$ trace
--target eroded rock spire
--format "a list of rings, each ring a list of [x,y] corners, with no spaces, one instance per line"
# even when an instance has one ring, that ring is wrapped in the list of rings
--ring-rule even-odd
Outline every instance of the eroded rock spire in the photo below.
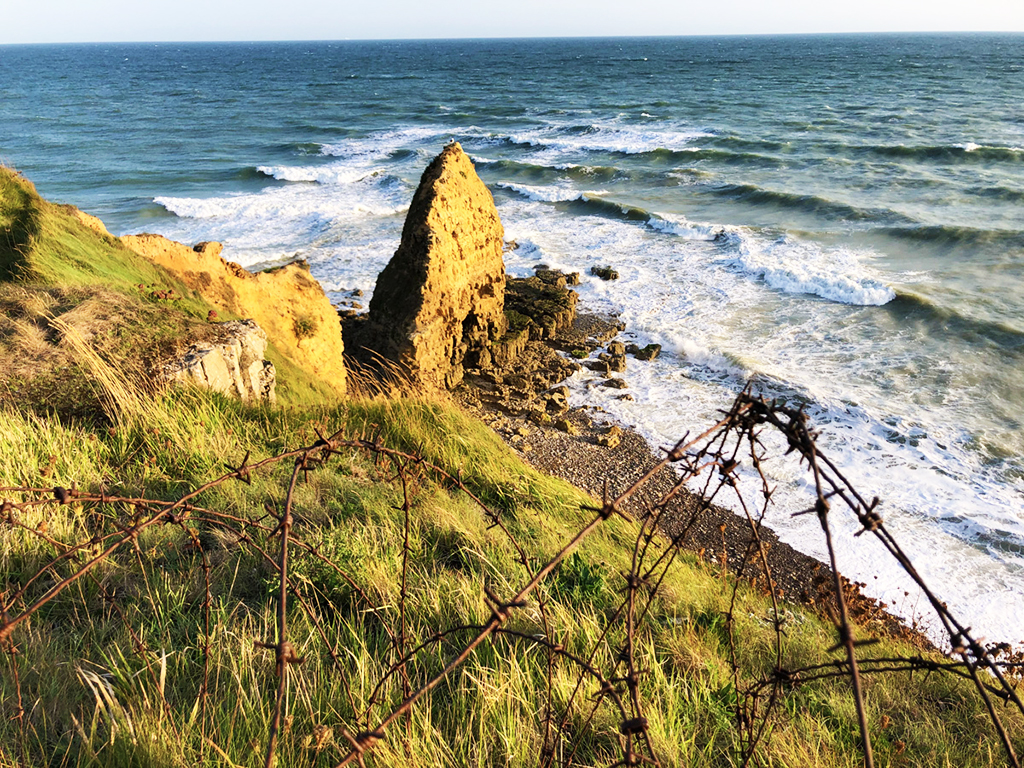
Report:
[[[492,197],[458,143],[452,142],[425,169],[409,210],[398,250],[378,277],[361,341],[363,346],[396,364],[412,383],[423,386],[452,388],[462,382],[464,366],[487,366],[490,345],[505,333],[506,323],[503,309],[506,280],[502,255],[504,231]]]

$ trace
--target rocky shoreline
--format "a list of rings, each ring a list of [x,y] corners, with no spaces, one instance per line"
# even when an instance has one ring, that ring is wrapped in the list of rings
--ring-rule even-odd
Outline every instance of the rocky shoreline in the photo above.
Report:
[[[642,349],[614,340],[624,327],[617,319],[577,312],[579,273],[563,273],[538,263],[530,277],[513,278],[505,273],[503,254],[517,245],[507,241],[492,198],[459,144],[452,142],[427,166],[409,209],[398,250],[379,276],[367,314],[353,316],[343,308],[339,310],[345,349],[351,361],[372,379],[388,380],[416,392],[448,392],[485,421],[531,464],[598,497],[606,486],[616,496],[659,462],[636,431],[602,423],[590,410],[569,407],[569,390],[562,382],[585,367],[595,375],[590,385],[619,389],[618,398],[631,398],[625,374],[631,365],[644,365],[661,351],[655,344]],[[669,495],[673,498],[662,519],[663,534],[705,558],[766,588],[768,578],[753,571],[750,524],[724,508],[710,507],[691,493],[672,493],[677,479],[671,467],[660,469],[626,508],[639,516]],[[827,611],[835,601],[833,577],[826,566],[783,543],[772,532],[762,529],[770,574],[781,597]],[[929,640],[860,592],[860,585],[844,582],[844,592],[852,615],[870,632],[903,638],[929,648]],[[603,281],[619,277],[611,265],[590,270]]]
[[[628,427],[607,424],[593,408],[567,406],[567,387],[555,386],[581,367],[573,356],[604,349],[597,359],[617,359],[622,343],[611,341],[625,327],[617,318],[581,313],[563,328],[545,338],[531,340],[510,367],[500,372],[467,371],[466,382],[453,393],[459,403],[487,424],[530,464],[600,499],[606,485],[610,496],[619,494],[660,461],[640,434]],[[696,495],[684,489],[670,503],[661,526],[665,536],[709,563],[740,576],[761,590],[768,591],[760,566],[745,555],[753,538],[747,521],[723,507],[702,505]],[[772,530],[762,526],[760,535],[777,592],[785,601],[800,602],[828,616],[835,603],[832,573],[828,566],[782,542]],[[851,615],[870,633],[909,641],[922,649],[935,649],[924,632],[887,611],[884,605],[862,593],[861,585],[844,579],[844,592]],[[675,486],[676,473],[665,466],[625,505],[628,512],[641,515],[654,506]],[[552,273],[540,264],[536,274],[552,281]],[[596,376],[608,375],[608,369],[597,366]]]

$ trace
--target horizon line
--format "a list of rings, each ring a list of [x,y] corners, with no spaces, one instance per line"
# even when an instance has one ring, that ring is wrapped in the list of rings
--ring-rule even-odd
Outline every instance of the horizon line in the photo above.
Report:
[[[746,32],[633,35],[563,35],[553,34],[500,36],[412,37],[379,38],[371,37],[305,38],[198,39],[131,39],[0,42],[0,47],[59,45],[107,45],[114,44],[151,45],[165,44],[178,45],[201,44],[308,43],[350,43],[443,42],[510,41],[541,40],[622,40],[720,38],[819,37],[823,36],[850,37],[864,36],[989,35],[1024,35],[1024,29],[1018,30],[898,30],[791,32]]]

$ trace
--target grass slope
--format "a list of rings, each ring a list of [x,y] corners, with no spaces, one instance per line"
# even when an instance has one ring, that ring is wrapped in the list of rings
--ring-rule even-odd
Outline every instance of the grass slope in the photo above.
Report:
[[[0,166],[0,360],[9,363],[0,368],[0,394],[40,411],[81,418],[96,410],[97,391],[90,371],[65,341],[69,324],[100,357],[140,384],[148,379],[154,366],[211,333],[205,319],[212,307],[169,273],[125,247],[119,239],[85,225],[69,206],[55,205],[40,197],[31,183],[12,170]],[[271,342],[266,353],[279,372],[278,396],[285,406],[303,407],[332,397],[332,389],[289,361]]]
[[[145,766],[262,765],[275,688],[273,656],[254,644],[274,639],[277,578],[267,560],[222,529],[195,525],[211,563],[210,695],[204,709],[196,703],[204,665],[203,560],[191,537],[171,525],[148,530],[138,544],[99,565],[96,584],[86,580],[50,603],[14,636],[23,700],[28,702],[26,751],[34,765]],[[526,467],[483,426],[441,403],[410,400],[360,401],[304,413],[247,408],[219,397],[187,391],[156,403],[140,401],[113,429],[92,430],[5,409],[0,412],[0,485],[103,487],[111,494],[172,498],[222,472],[224,461],[257,460],[337,428],[417,452],[463,480],[504,519],[535,565],[551,556],[591,516],[579,491]],[[278,765],[334,765],[344,752],[342,730],[361,731],[374,689],[396,657],[387,628],[397,627],[405,520],[401,484],[393,481],[394,467],[349,451],[308,475],[295,492],[296,534],[344,569],[375,606],[372,610],[339,574],[320,560],[295,553],[291,576],[307,596],[309,612],[292,602],[289,634],[305,663],[292,667]],[[674,563],[637,638],[642,696],[654,746],[665,765],[732,765],[739,751],[733,712],[737,689],[771,672],[773,636],[766,598],[740,586],[732,637],[725,624],[733,584],[715,569],[685,554]],[[388,766],[537,765],[543,741],[547,658],[542,646],[502,636],[484,645],[390,733],[368,762]],[[406,621],[410,647],[454,626],[487,621],[483,585],[509,596],[529,577],[508,541],[464,494],[422,475],[412,497]],[[999,765],[1004,761],[978,698],[959,678],[898,675],[867,678],[867,698],[880,765]],[[582,657],[597,649],[593,665],[610,670],[624,638],[618,628],[601,638],[619,604],[636,531],[633,525],[612,518],[542,584],[552,635]],[[781,704],[756,765],[860,765],[856,719],[845,679],[783,689]],[[577,746],[574,765],[610,765],[616,761],[618,716],[605,705],[589,720],[595,686],[587,682],[555,747],[564,759]],[[284,497],[291,466],[283,465],[245,484],[234,482],[204,494],[200,505],[255,522]],[[24,514],[20,521],[62,542],[83,541],[114,524],[118,513],[72,504]],[[5,526],[0,531],[0,568],[8,595],[55,552],[40,537]],[[785,662],[790,668],[828,657],[835,630],[798,606],[788,606]],[[411,686],[425,682],[468,636],[457,634],[410,665]],[[368,719],[371,725],[403,698],[400,675],[385,680]],[[556,708],[565,706],[577,679],[571,664],[558,663],[551,677]],[[0,725],[0,761],[16,762],[20,731],[8,715]],[[533,599],[507,625],[529,637],[544,630]],[[0,692],[9,713],[15,704],[12,675],[4,673]],[[275,554],[277,543],[252,523],[252,542]],[[733,677],[729,643],[734,643],[741,672]],[[53,583],[49,576],[24,598],[37,597]],[[913,650],[883,644],[876,656]],[[320,629],[340,656],[335,667]],[[1010,716],[1018,742],[1022,724]]]

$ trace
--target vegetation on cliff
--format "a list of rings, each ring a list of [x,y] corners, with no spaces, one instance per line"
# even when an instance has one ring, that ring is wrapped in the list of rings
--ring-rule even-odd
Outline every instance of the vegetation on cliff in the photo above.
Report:
[[[489,594],[509,596],[594,518],[594,499],[527,466],[482,425],[440,398],[314,399],[317,390],[290,383],[293,407],[253,406],[192,388],[153,393],[131,372],[141,340],[199,333],[210,307],[187,287],[62,209],[40,200],[24,179],[0,173],[1,353],[12,367],[33,332],[41,337],[33,374],[6,375],[0,418],[0,593],[4,623],[39,606],[6,635],[0,667],[0,766],[264,766],[271,732],[279,766],[334,766],[351,750],[346,734],[365,736],[410,693],[435,676],[497,609]],[[623,738],[642,731],[663,766],[739,765],[749,747],[740,694],[777,672],[777,627],[783,626],[786,669],[842,658],[830,621],[798,605],[773,606],[763,593],[654,535],[645,539],[640,523],[612,514],[555,567],[520,606],[508,606],[508,619],[365,754],[371,766],[611,765],[622,759]],[[1003,765],[993,727],[968,680],[939,671],[932,675],[902,673],[865,677],[865,695],[879,762],[894,765]],[[778,702],[750,764],[848,766],[863,762],[856,716],[846,677],[825,675],[812,682],[779,684]],[[640,540],[662,564],[657,590],[630,581]],[[644,723],[622,721],[608,691],[634,691],[644,704]],[[647,608],[635,631],[624,630],[624,596],[638,593]],[[89,337],[73,312],[89,302],[113,310],[93,318]],[[872,650],[876,657],[916,656],[918,649],[885,640]],[[282,620],[287,621],[287,676],[276,675],[274,650],[283,653]],[[1024,725],[1010,710],[1003,720],[1019,745]],[[66,389],[72,366],[86,398]],[[636,679],[622,666],[627,646]],[[600,673],[583,675],[575,658]]]
[[[70,206],[56,205],[41,198],[29,181],[12,170],[0,167],[0,360],[0,396],[63,415],[81,417],[97,410],[102,393],[95,385],[89,362],[92,350],[143,389],[149,387],[162,362],[182,353],[191,343],[216,338],[218,328],[207,319],[243,319],[239,302],[228,305],[205,298],[196,282],[185,282],[190,274],[174,273],[126,246],[123,241],[110,235],[99,221]],[[272,339],[266,354],[281,374],[278,396],[284,406],[303,406],[338,396],[336,365],[321,376],[304,355],[290,349],[311,347],[310,341],[288,343],[280,333],[276,342]],[[255,293],[248,283],[268,283],[258,276],[235,277],[241,294]],[[342,353],[340,337],[330,349]],[[257,296],[249,304],[257,304],[266,297]]]

